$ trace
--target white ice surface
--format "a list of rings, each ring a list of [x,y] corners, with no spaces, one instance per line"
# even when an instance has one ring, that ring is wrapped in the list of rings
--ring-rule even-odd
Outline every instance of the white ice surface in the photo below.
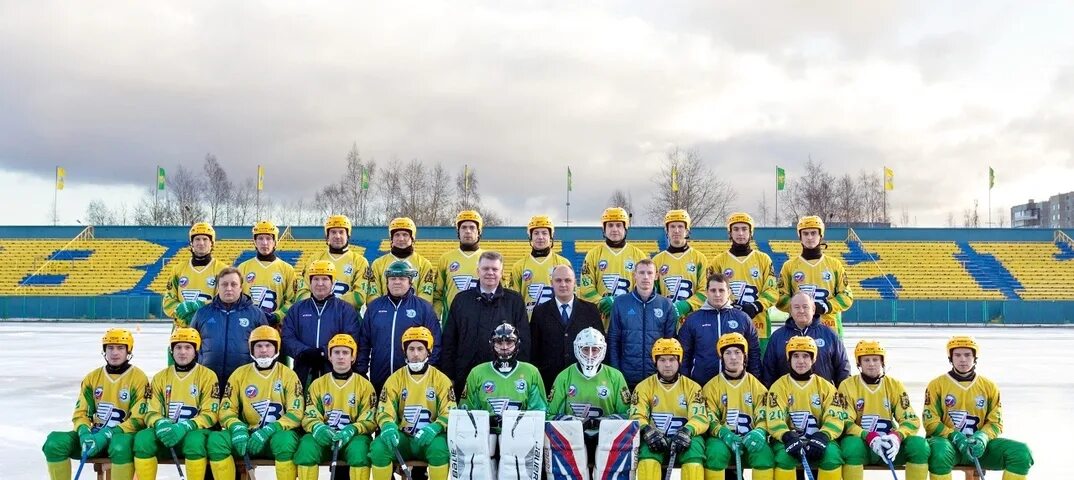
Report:
[[[943,350],[948,336],[958,333],[974,334],[983,348],[978,371],[996,382],[1001,389],[1005,429],[1004,436],[1029,443],[1036,461],[1029,478],[1044,479],[1073,478],[1070,470],[1061,470],[1061,452],[1070,452],[1074,444],[1066,415],[1074,413],[1074,328],[873,328],[847,327],[845,342],[849,351],[861,337],[880,339],[888,350],[889,375],[903,380],[920,415],[925,383],[949,369]],[[47,478],[41,446],[49,431],[71,429],[70,419],[79,382],[89,370],[101,366],[100,337],[108,324],[0,323],[0,432],[0,480],[35,479]],[[169,324],[125,324],[135,332],[134,363],[150,376],[164,367]],[[159,470],[159,478],[177,478],[170,466]],[[867,479],[891,478],[888,472],[867,472]],[[271,469],[258,468],[259,478],[272,478]],[[94,479],[92,472],[83,471],[82,479]],[[989,473],[990,478],[999,478],[999,473]],[[327,478],[327,471],[322,468],[322,477]]]

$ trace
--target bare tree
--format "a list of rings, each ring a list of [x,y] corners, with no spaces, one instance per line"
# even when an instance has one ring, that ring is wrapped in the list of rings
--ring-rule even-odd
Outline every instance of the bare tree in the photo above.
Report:
[[[168,177],[167,184],[168,199],[165,203],[176,210],[169,220],[169,223],[177,223],[181,225],[190,225],[199,221],[208,221],[206,211],[199,201],[202,196],[202,186],[197,177],[180,164],[174,171],[175,173]]]
[[[86,209],[85,218],[85,222],[89,225],[113,225],[117,223],[114,215],[105,202],[99,199],[94,199],[89,202]]]
[[[974,207],[971,209],[965,209],[963,212],[963,227],[974,228],[978,228],[980,225],[980,218],[978,212],[978,202],[976,199],[974,202]]]
[[[233,186],[225,170],[220,164],[216,156],[209,152],[205,157],[203,169],[205,177],[205,185],[203,189],[208,206],[208,216],[207,221],[214,225],[225,220],[225,211],[229,205],[231,198]]]
[[[1005,228],[1007,225],[1007,209],[1004,207],[996,207],[994,214],[996,219],[995,224],[999,228]]]
[[[455,212],[451,212],[451,207],[453,199],[453,194],[451,189],[452,183],[450,176],[442,164],[438,162],[429,172],[428,193],[430,198],[426,209],[428,214],[427,225],[450,225],[453,220]]]
[[[456,191],[455,198],[455,203],[456,211],[467,210],[467,209],[476,210],[480,213],[486,226],[492,226],[501,225],[505,223],[507,219],[482,204],[479,189],[479,184],[476,169],[464,167],[456,177],[455,182]]]
[[[762,198],[758,204],[758,211],[760,215],[760,220],[757,224],[757,226],[768,226],[768,217],[771,210],[767,202],[766,193],[762,190]]]
[[[901,227],[906,227],[910,226],[910,214],[908,209],[904,207],[901,211],[900,218],[900,223],[899,221]]]
[[[426,170],[424,164],[417,159],[413,159],[404,166],[405,173],[401,179],[402,191],[398,192],[401,198],[400,216],[409,217],[419,224],[430,225],[426,209],[428,201]]]
[[[830,186],[834,184],[834,177],[824,169],[822,162],[809,159],[805,167],[803,175],[796,178],[791,184],[785,205],[786,211],[794,218],[800,218],[807,215],[817,215],[826,220],[835,207],[833,197],[830,191]]]
[[[607,207],[621,207],[625,209],[632,218],[634,211],[632,205],[632,201],[629,195],[622,190],[616,188],[611,195],[608,201]]]
[[[861,201],[859,189],[852,176],[848,173],[839,178],[834,186],[835,206],[835,214],[838,219],[847,225],[861,220]]]
[[[947,214],[946,218],[945,223],[947,227],[956,227],[955,213],[951,211],[950,210]]]
[[[690,214],[692,223],[696,225],[717,225],[730,213],[730,206],[737,196],[731,185],[712,172],[696,149],[683,150],[676,146],[667,152],[659,174],[652,180],[657,186],[657,190],[646,210],[647,215],[655,224],[659,224],[668,210],[677,209],[686,209]]]

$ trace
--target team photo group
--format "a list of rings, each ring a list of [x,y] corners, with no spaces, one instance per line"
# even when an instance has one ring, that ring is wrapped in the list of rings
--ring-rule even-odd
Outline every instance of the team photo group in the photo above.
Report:
[[[306,261],[301,272],[276,255],[279,227],[260,220],[251,229],[256,256],[234,266],[214,257],[215,229],[201,222],[189,229],[190,259],[177,265],[168,280],[162,311],[173,320],[167,368],[149,377],[133,363],[136,337],[126,328],[108,328],[100,342],[105,365],[88,373],[78,388],[71,430],[50,433],[43,447],[49,478],[70,480],[90,459],[108,457],[114,480],[156,479],[159,463],[175,463],[186,479],[232,479],[258,461],[272,460],[277,479],[348,478],[386,480],[398,472],[431,479],[662,479],[676,467],[682,480],[773,479],[861,480],[867,466],[878,466],[908,480],[950,479],[956,467],[1001,471],[1004,480],[1025,479],[1034,461],[1026,443],[1004,438],[999,387],[974,369],[982,349],[971,336],[953,336],[935,356],[936,375],[923,392],[908,392],[901,381],[886,375],[886,346],[868,338],[844,348],[842,314],[853,306],[853,297],[842,260],[825,252],[825,224],[819,216],[801,217],[796,228],[801,247],[776,272],[771,257],[753,247],[754,220],[745,212],[727,218],[728,247],[711,259],[690,245],[689,212],[671,209],[663,219],[668,248],[652,256],[629,241],[630,217],[625,209],[613,206],[601,214],[604,242],[586,253],[580,272],[554,250],[555,227],[549,215],[533,215],[527,226],[531,252],[510,266],[498,252],[481,248],[483,221],[478,211],[461,211],[455,220],[459,246],[431,260],[414,251],[419,229],[410,218],[393,218],[387,230],[391,250],[371,263],[351,246],[351,221],[337,214],[324,221],[325,249]],[[921,415],[911,405],[924,394]]]

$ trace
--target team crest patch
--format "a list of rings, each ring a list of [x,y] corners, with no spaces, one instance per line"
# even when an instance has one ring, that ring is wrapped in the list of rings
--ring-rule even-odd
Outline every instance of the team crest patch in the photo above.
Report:
[[[734,329],[738,328],[739,325],[737,321],[733,320],[729,320],[728,323],[728,327],[732,329]]]
[[[981,409],[985,408],[986,402],[985,397],[980,395],[975,398],[975,406],[980,409]]]
[[[804,281],[804,277],[805,277],[804,273],[800,271],[797,271],[793,273],[793,279],[796,283],[800,283]]]
[[[658,319],[662,318],[664,314],[663,310],[660,308],[654,308],[654,316]]]
[[[815,393],[811,395],[811,404],[815,406],[820,406],[821,404],[821,399],[819,395]]]
[[[183,276],[179,278],[178,283],[179,287],[185,287],[188,285],[189,281],[188,277],[184,276]]]
[[[249,398],[255,398],[258,394],[258,390],[256,386],[254,385],[248,385],[245,390],[245,395]]]
[[[276,380],[276,381],[273,386],[273,391],[278,392],[282,392],[282,383],[280,380]]]
[[[792,395],[788,395],[787,403],[788,407],[790,407],[794,405],[794,398],[796,398]]]
[[[452,262],[449,266],[449,271],[452,272],[456,272],[460,269],[460,264],[457,262]]]
[[[721,404],[725,406],[726,407],[728,403],[728,399],[727,394],[721,394],[721,398],[720,400]]]
[[[832,277],[832,272],[826,270],[822,272],[822,279],[825,281],[831,281]]]
[[[249,272],[248,274],[247,272],[246,279],[247,283],[250,283],[254,281],[255,277],[255,273],[253,272]]]
[[[529,281],[533,278],[533,273],[530,269],[526,269],[522,274],[522,279],[524,282]]]
[[[408,396],[408,390],[407,388],[403,388],[400,393],[400,397],[402,401],[406,400]],[[386,392],[386,390],[382,390],[382,397],[384,392]]]
[[[348,398],[348,406],[352,406],[356,405],[356,397],[354,393],[351,393]],[[375,396],[373,396],[371,404],[375,404],[375,400],[376,400]]]
[[[692,263],[688,263],[686,267],[686,270],[691,273],[692,273],[696,272],[697,268],[696,264]]]
[[[216,284],[216,278],[214,277],[208,277],[206,281],[207,285],[212,288],[215,288]]]
[[[746,392],[744,398],[744,403],[747,405],[752,405],[753,403],[752,392]]]
[[[527,386],[527,382],[521,379],[516,382],[515,387],[517,392],[523,392],[526,390]]]
[[[94,389],[93,395],[95,399],[99,400],[102,398],[103,394],[103,389],[102,387],[98,387]]]
[[[947,396],[946,394],[944,401],[945,405],[949,407],[953,407],[956,403],[956,399],[954,395],[948,394]]]
[[[669,271],[669,265],[665,265],[667,264],[660,266],[660,275],[666,275]]]
[[[354,269],[353,265],[349,264],[347,264],[343,269],[344,274],[347,275],[352,275],[354,271]]]
[[[883,408],[886,410],[890,410],[891,406],[889,399],[885,398],[883,401]]]
[[[577,387],[574,385],[569,385],[567,392],[568,397],[575,397],[577,394]]]
[[[428,400],[435,400],[436,396],[436,392],[434,388],[430,387],[428,387],[426,391],[425,395]]]
[[[198,389],[197,385],[191,385],[190,392],[190,396],[193,397],[197,397],[199,393],[199,389]]]
[[[678,398],[678,401],[679,405],[684,407],[688,405],[684,394],[680,394]]]
[[[170,385],[166,385],[164,390],[165,394],[166,397],[169,398],[171,397],[172,387],[172,385],[168,384]]]
[[[485,393],[488,394],[495,392],[495,386],[494,382],[488,381],[483,384],[482,388]]]
[[[602,260],[598,262],[598,268],[600,271],[604,271],[607,269],[608,263],[606,260]]]
[[[632,271],[634,268],[635,263],[631,260],[629,260],[625,263],[624,268],[628,271]]]
[[[281,274],[277,272],[277,273],[274,274],[272,281],[277,284],[282,283],[283,279]]]
[[[855,410],[859,412],[863,411],[864,410],[865,402],[863,398],[858,398],[855,403]]]
[[[734,270],[730,268],[728,268],[723,271],[723,274],[727,280],[729,280],[733,278],[734,274]]]
[[[406,312],[406,316],[409,318],[416,318],[416,311],[413,309],[407,309]]]
[[[322,404],[327,407],[332,405],[332,397],[331,395],[326,393],[322,398]]]
[[[755,268],[751,268],[749,273],[752,278],[759,278],[760,274],[759,269]]]
[[[652,398],[651,404],[651,408],[652,408],[656,407],[659,403],[659,397],[658,397],[654,395]]]
[[[818,338],[814,340],[818,348],[824,348],[826,345],[826,341],[823,339]]]
[[[597,393],[598,397],[603,399],[608,397],[609,393],[609,389],[604,385],[602,385],[597,388]]]
[[[239,325],[244,328],[249,327],[250,323],[249,319],[245,317],[241,317],[239,320]]]
[[[129,400],[130,398],[130,393],[128,389],[122,389],[119,393],[119,400],[125,402]]]

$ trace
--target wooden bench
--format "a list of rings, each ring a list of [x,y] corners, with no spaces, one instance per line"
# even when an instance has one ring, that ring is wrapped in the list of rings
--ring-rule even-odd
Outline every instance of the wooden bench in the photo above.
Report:
[[[109,458],[95,458],[87,460],[87,464],[92,464],[97,480],[111,480],[111,463]],[[274,468],[274,461],[266,459],[251,459],[252,466]],[[244,463],[241,459],[236,459],[236,470],[239,474],[240,480],[248,480]],[[416,467],[427,467],[428,463],[421,461],[407,461],[408,467],[412,469]],[[175,465],[171,460],[162,460],[158,460],[158,465]],[[345,461],[339,460],[336,464],[343,467],[347,465]],[[326,467],[330,466],[329,463],[323,463],[319,466]]]

